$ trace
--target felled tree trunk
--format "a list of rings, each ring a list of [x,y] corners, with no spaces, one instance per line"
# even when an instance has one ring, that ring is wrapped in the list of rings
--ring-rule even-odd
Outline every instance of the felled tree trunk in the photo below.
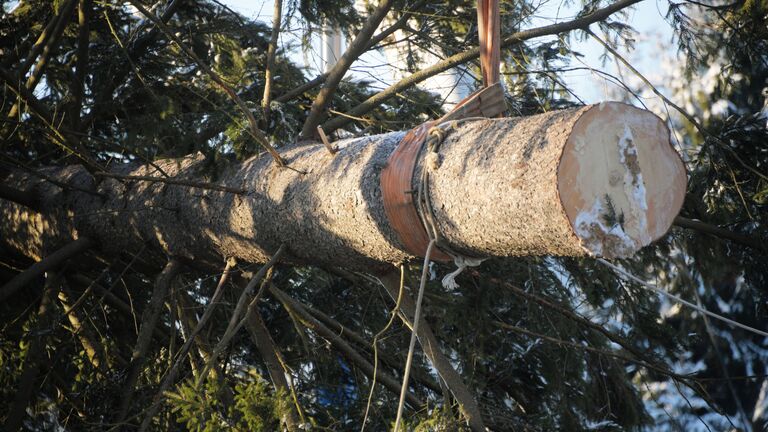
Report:
[[[100,196],[62,188],[26,175],[12,174],[5,183],[36,196],[40,212],[0,199],[0,245],[39,259],[63,240],[87,236],[105,250],[119,252],[147,242],[170,255],[197,259],[231,257],[250,262],[264,262],[283,242],[288,245],[292,261],[370,271],[410,257],[386,217],[379,182],[380,172],[404,133],[393,133],[340,141],[334,157],[321,145],[289,147],[280,152],[294,170],[276,167],[269,158],[253,158],[224,172],[214,183],[247,190],[246,195],[154,182],[107,179],[98,182],[79,166],[49,170],[45,174],[78,188],[96,191]],[[684,165],[669,143],[669,132],[663,122],[652,113],[619,103],[606,103],[527,117],[469,121],[458,124],[441,143],[439,168],[430,172],[430,198],[438,228],[453,248],[471,256],[551,255],[625,257],[665,234],[682,205],[686,182]],[[203,177],[201,156],[156,162],[171,177],[200,181]],[[154,166],[135,168],[115,168],[115,174],[162,177]]]

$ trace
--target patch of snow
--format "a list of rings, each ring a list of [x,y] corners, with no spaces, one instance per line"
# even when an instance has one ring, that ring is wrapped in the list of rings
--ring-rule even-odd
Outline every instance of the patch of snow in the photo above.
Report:
[[[635,173],[628,165],[627,157],[631,155],[638,159],[638,154],[637,149],[634,143],[634,137],[629,126],[625,124],[623,135],[620,138],[618,143],[620,163],[626,167],[624,182],[624,187],[625,193],[630,200],[630,211],[632,220],[627,221],[631,223],[633,219],[637,226],[637,230],[643,237],[641,241],[643,245],[650,243],[650,237],[647,232],[647,220],[646,213],[648,209],[647,199],[647,195],[642,174],[639,170],[639,162],[635,162],[638,166]]]
[[[604,208],[599,197],[597,198],[589,211],[583,211],[578,214],[574,223],[574,228],[582,242],[582,245],[591,253],[596,256],[602,256],[603,252],[603,245],[605,237],[611,236],[621,241],[620,247],[615,248],[615,252],[620,254],[624,248],[634,250],[637,246],[635,241],[630,237],[626,233],[619,223],[609,228],[604,224],[602,216]]]

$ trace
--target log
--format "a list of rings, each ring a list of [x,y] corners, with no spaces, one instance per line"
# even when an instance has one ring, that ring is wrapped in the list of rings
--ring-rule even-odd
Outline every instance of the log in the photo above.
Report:
[[[6,181],[17,189],[36,192],[40,213],[0,199],[0,246],[32,256],[41,256],[43,246],[77,237],[90,237],[106,252],[138,249],[144,243],[172,256],[221,261],[221,257],[234,257],[245,262],[263,262],[284,242],[288,247],[287,261],[373,272],[410,258],[384,213],[378,176],[404,133],[394,133],[340,141],[336,155],[329,155],[322,144],[283,147],[280,153],[294,170],[276,167],[268,157],[255,157],[225,170],[214,182],[250,192],[245,195],[153,182],[93,178],[84,168],[71,166],[45,171],[65,184],[98,191],[104,197],[63,189],[25,174],[12,174]],[[439,168],[430,172],[429,196],[439,230],[454,249],[471,256],[548,255],[626,257],[665,234],[680,209],[687,184],[683,162],[671,146],[669,132],[664,123],[652,113],[620,103],[612,102],[524,117],[461,122],[447,134],[440,149]],[[181,159],[155,162],[174,179],[202,180],[204,159],[196,155]],[[160,177],[155,168],[125,165],[113,169],[114,174]]]
[[[670,132],[663,121],[650,112],[620,103],[611,102],[524,118],[472,122],[447,138],[441,149],[443,160],[439,169],[432,175],[431,198],[439,227],[451,243],[470,255],[489,256],[538,255],[628,257],[667,232],[681,208],[686,190],[686,172],[682,160],[670,144]]]

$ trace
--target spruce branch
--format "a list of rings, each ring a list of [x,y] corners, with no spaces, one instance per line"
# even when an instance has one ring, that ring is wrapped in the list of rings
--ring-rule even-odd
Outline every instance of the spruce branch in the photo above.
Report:
[[[251,111],[245,103],[232,88],[193,51],[185,44],[169,29],[165,23],[148,10],[137,0],[129,0],[130,3],[146,17],[150,20],[189,57],[216,83],[239,108],[248,121],[249,125],[249,132],[252,138],[258,142],[272,157],[279,167],[287,167],[285,162],[279,154],[269,142],[266,136],[259,128],[256,120]]]

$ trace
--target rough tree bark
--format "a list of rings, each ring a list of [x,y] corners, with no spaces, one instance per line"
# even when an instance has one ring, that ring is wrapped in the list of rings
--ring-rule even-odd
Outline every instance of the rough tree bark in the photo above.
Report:
[[[224,172],[216,183],[251,191],[244,195],[166,184],[105,178],[99,183],[79,165],[45,172],[63,183],[97,191],[101,196],[63,189],[29,175],[11,174],[5,183],[36,196],[40,212],[0,199],[0,246],[37,259],[71,238],[88,237],[106,251],[134,250],[146,243],[170,256],[219,262],[224,255],[248,262],[263,262],[284,242],[290,250],[289,261],[370,271],[383,270],[386,264],[410,258],[384,214],[378,175],[404,133],[391,133],[338,142],[339,152],[333,157],[320,145],[287,147],[282,152],[286,161],[306,174],[274,166],[269,158],[255,157]],[[662,121],[649,112],[618,103],[607,103],[527,117],[462,122],[448,133],[440,149],[440,167],[430,173],[430,198],[438,227],[453,248],[470,256],[560,255],[626,257],[666,233],[681,205],[686,182],[684,165],[669,143],[669,133]],[[204,163],[201,157],[156,162],[164,171],[177,178],[200,179]],[[156,167],[120,167],[113,171],[118,174],[154,176]]]

